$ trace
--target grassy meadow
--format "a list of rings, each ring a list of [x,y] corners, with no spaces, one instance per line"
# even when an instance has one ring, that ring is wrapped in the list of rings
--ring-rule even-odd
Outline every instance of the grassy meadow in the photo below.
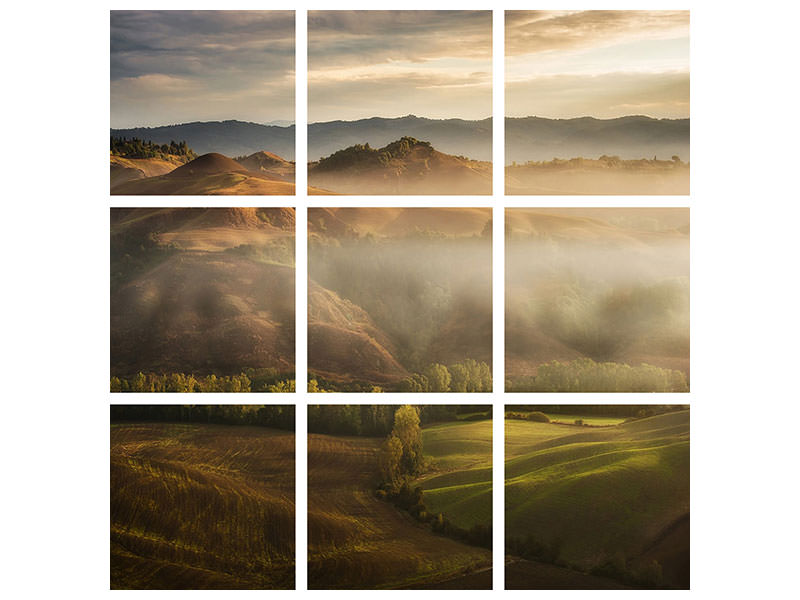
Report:
[[[111,589],[294,589],[295,520],[294,493],[294,432],[264,427],[192,423],[111,422]]]
[[[491,421],[454,421],[425,424],[418,431],[422,445],[421,472],[398,483],[401,492],[420,487],[424,509],[421,514],[396,502],[388,501],[381,469],[385,440],[379,435],[354,435],[309,433],[308,452],[308,578],[309,589],[491,589],[491,550],[466,543],[442,527],[436,532],[431,525],[436,519],[466,529],[476,524],[491,526]],[[312,430],[320,425],[311,417],[308,424]],[[350,407],[326,407],[345,411]]]
[[[583,418],[585,425],[537,422],[507,418],[505,447],[507,588],[511,589],[637,587],[686,589],[689,585],[689,410],[685,408],[621,423],[587,426],[596,415],[569,415],[571,419]],[[546,406],[538,409],[547,415]]]
[[[430,461],[430,472],[414,482],[423,488],[425,503],[430,512],[441,513],[458,526],[467,529],[478,524],[490,526],[492,522],[492,420],[488,419],[475,422],[452,422],[432,425],[422,429],[423,448]]]

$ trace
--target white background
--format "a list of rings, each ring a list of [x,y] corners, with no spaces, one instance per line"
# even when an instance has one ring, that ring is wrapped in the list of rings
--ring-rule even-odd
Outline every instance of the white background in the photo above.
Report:
[[[668,4],[651,2],[581,3],[532,3],[420,2],[375,6],[366,2],[225,3],[194,2],[92,4],[86,8],[58,3],[18,3],[3,13],[2,222],[3,371],[4,377],[2,513],[3,592],[9,597],[61,594],[95,597],[109,593],[109,486],[108,426],[110,402],[180,402],[166,395],[112,397],[108,392],[109,336],[108,206],[296,205],[298,209],[298,275],[304,274],[306,198],[154,199],[111,200],[108,193],[109,8],[276,9],[373,8],[496,9],[495,24],[503,24],[499,9],[617,8],[691,9],[692,192],[690,198],[600,197],[502,197],[502,128],[495,127],[496,196],[463,198],[311,198],[312,205],[384,205],[495,206],[495,389],[492,395],[411,396],[411,402],[494,403],[497,416],[504,402],[689,402],[692,409],[692,593],[703,597],[796,595],[793,577],[798,559],[797,522],[798,338],[797,108],[798,10],[786,2]],[[502,375],[502,205],[513,206],[691,206],[692,390],[689,395],[502,395]],[[298,403],[298,557],[305,554],[305,394],[257,397],[210,395],[192,401],[217,403],[272,402]],[[305,27],[298,26],[298,125],[305,122]],[[502,469],[495,468],[495,565],[502,562]],[[502,39],[495,39],[495,124],[502,123]],[[297,379],[302,383],[305,371],[305,321],[298,318]],[[494,594],[550,596],[608,595],[616,592],[503,592],[496,588]],[[325,402],[376,402],[375,396],[326,395]],[[502,465],[502,421],[495,419],[495,467]],[[486,591],[415,592],[415,596],[483,596]],[[276,592],[341,597],[389,592]],[[305,315],[305,279],[298,277],[298,316]],[[304,127],[298,127],[297,163],[304,164]],[[298,589],[305,588],[305,562],[298,560]],[[502,582],[502,569],[495,568],[495,587]],[[400,402],[397,394],[380,400]],[[657,592],[627,592],[636,597]],[[298,169],[301,190],[305,171]]]

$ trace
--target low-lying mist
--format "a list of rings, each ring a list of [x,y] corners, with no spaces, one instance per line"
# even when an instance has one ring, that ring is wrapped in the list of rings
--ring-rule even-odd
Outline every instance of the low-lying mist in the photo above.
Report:
[[[506,367],[512,390],[535,389],[535,379],[541,365],[555,361],[564,364],[587,358],[598,363],[618,363],[635,367],[645,364],[669,370],[679,370],[689,380],[689,251],[688,236],[673,228],[650,230],[585,218],[554,232],[546,232],[551,215],[542,215],[542,230],[513,233],[506,239]]]
[[[399,237],[385,238],[369,235],[352,239],[313,238],[309,245],[309,274],[312,281],[336,293],[341,298],[364,310],[386,341],[386,348],[408,372],[420,372],[433,362],[448,365],[469,358],[491,364],[492,343],[491,238],[476,235],[457,237],[428,232],[419,232]],[[327,349],[310,347],[310,368],[314,368],[314,357]]]

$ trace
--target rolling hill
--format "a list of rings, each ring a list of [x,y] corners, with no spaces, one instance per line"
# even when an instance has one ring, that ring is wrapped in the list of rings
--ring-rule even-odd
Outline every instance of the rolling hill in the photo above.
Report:
[[[574,570],[579,582],[586,572],[600,573],[637,586],[689,588],[689,413],[687,409],[612,426],[594,427],[506,420],[506,544],[512,553],[523,550],[547,558],[547,562],[562,568],[557,577],[538,580],[537,566],[543,559],[533,560],[526,574],[525,564],[514,564],[514,578],[524,590],[548,586],[575,587],[564,567]]]
[[[362,308],[311,281],[309,285],[308,316],[308,334],[309,364],[313,366],[315,373],[330,381],[347,381],[352,379],[380,384],[395,384],[408,374],[395,357],[397,351],[385,333],[378,328]]]
[[[110,160],[110,186],[112,189],[116,186],[129,181],[164,175],[172,171],[187,161],[179,161],[176,156],[173,160],[167,160],[155,158],[130,158],[119,156],[111,155]]]
[[[127,376],[140,372],[179,372],[226,375],[241,373],[244,368],[274,368],[281,372],[292,372],[294,365],[294,209],[234,208],[172,209],[111,209],[111,375]]]
[[[245,165],[218,153],[205,154],[162,175],[127,180],[112,186],[111,191],[112,195],[295,195],[293,176],[287,177],[288,172],[294,170],[277,161],[270,162],[277,172],[266,171],[266,161],[257,155],[252,155],[243,160],[259,170],[251,171]]]
[[[374,491],[378,482],[377,456],[381,438],[361,438],[308,434],[308,519],[309,551],[308,574],[309,589],[400,589],[441,586],[448,589],[461,589],[464,585],[463,579],[479,569],[483,571],[478,582],[469,581],[471,587],[485,589],[491,588],[490,571],[492,556],[490,551],[466,545],[446,537],[435,535],[429,529],[389,503],[376,498]]]
[[[388,118],[376,117],[352,121],[311,122],[308,126],[308,158],[312,161],[316,161],[341,149],[358,144],[369,144],[373,147],[382,147],[393,141],[405,136],[428,140],[443,152],[456,155],[465,155],[477,161],[492,161],[492,119],[474,120],[449,119],[439,120],[408,115],[400,118]]]
[[[238,158],[235,160],[249,171],[261,173],[282,179],[286,181],[294,182],[295,172],[294,163],[288,161],[273,153],[264,151],[259,151],[248,156]]]
[[[492,419],[479,421],[450,422],[426,426],[422,429],[423,452],[432,462],[431,468],[424,476],[415,481],[413,485],[420,485],[424,491],[424,500],[429,512],[442,514],[459,527],[467,529],[477,524],[492,526]]]
[[[436,194],[440,195],[451,194],[472,195],[491,194],[492,184],[491,163],[472,160],[464,156],[455,156],[436,151],[431,144],[411,137],[403,137],[378,149],[359,144],[340,150],[316,162],[309,163],[308,178],[309,184],[317,188],[343,194],[398,194],[403,195]]]
[[[295,125],[285,127],[232,120],[209,122],[195,122],[156,127],[145,127],[121,129],[111,129],[111,135],[117,137],[142,139],[161,144],[167,144],[173,140],[183,140],[199,154],[218,153],[229,156],[240,156],[253,154],[267,148],[292,162],[295,156]]]
[[[294,433],[261,427],[196,424],[128,423],[111,425],[111,589],[293,589],[295,572]]]

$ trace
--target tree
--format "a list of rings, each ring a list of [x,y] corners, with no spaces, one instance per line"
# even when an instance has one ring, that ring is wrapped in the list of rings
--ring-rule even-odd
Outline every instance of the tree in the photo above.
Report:
[[[413,373],[412,375],[401,380],[399,386],[401,391],[419,393],[429,391],[429,382],[426,376],[418,373]]]
[[[411,476],[418,473],[422,464],[422,443],[419,414],[417,408],[409,405],[403,405],[395,411],[393,431],[391,435],[397,437],[401,444],[402,448],[401,474],[405,476]]]
[[[402,444],[396,436],[390,434],[382,444],[379,456],[379,468],[384,482],[390,485],[393,489],[397,487],[401,477],[400,466],[403,455],[403,449]]]
[[[468,371],[462,363],[457,363],[450,366],[449,371],[451,374],[451,384],[450,389],[454,392],[468,392],[467,388],[469,379],[469,375]]]
[[[425,371],[424,374],[428,381],[428,389],[432,392],[447,392],[450,390],[451,376],[447,368],[443,365],[435,363],[428,366]]]

